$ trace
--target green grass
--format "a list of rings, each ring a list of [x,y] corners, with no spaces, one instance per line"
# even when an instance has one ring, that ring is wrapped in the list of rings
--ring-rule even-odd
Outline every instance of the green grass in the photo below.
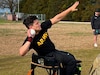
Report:
[[[86,49],[82,50],[73,51],[75,50],[69,52],[73,53],[76,57],[76,58],[82,60],[82,75],[88,75],[90,68],[92,65],[93,61],[96,57],[98,54],[99,52],[100,54],[100,49],[98,48],[95,48],[91,49],[87,49],[85,50]]]
[[[11,56],[7,55],[9,56],[0,56],[0,75],[27,75],[27,74],[30,69],[31,55],[27,55],[24,57],[17,56],[13,55]],[[88,75],[89,70],[91,66],[93,60],[94,60],[98,53],[100,53],[100,50],[98,49],[95,49],[91,50],[81,50],[73,51],[75,50],[70,50],[68,51],[75,55],[76,58],[80,60],[82,60],[82,75]],[[39,68],[37,68],[35,73],[37,74],[35,75],[40,75],[41,73],[45,75],[47,74],[46,71]]]
[[[69,35],[74,36],[87,36],[91,35],[91,33],[87,33],[83,32],[85,33],[81,32],[74,32],[72,33],[68,33]]]
[[[23,21],[17,21],[19,22],[13,21],[12,21],[4,19],[0,19],[0,24],[9,23],[21,23]]]
[[[28,71],[30,68],[30,66],[26,66],[26,65],[30,65],[30,56],[23,57],[15,56],[1,56],[0,59],[0,75],[26,75]],[[26,62],[29,61],[29,63]]]

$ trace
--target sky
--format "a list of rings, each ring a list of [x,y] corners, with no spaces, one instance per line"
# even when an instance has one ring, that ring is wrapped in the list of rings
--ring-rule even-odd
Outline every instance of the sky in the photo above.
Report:
[[[0,13],[10,13],[10,10],[7,8],[1,9],[0,7]]]

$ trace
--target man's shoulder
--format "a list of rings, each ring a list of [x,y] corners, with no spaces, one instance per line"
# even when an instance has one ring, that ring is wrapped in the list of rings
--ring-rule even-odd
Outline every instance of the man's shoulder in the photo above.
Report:
[[[44,20],[46,21],[42,21],[41,24],[47,23],[51,23],[51,21],[49,20]]]
[[[41,27],[44,29],[46,29],[50,28],[52,24],[50,20],[47,20],[41,23]]]

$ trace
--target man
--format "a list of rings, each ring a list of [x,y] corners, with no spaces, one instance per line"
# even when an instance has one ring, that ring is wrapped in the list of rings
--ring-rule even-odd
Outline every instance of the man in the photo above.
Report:
[[[23,56],[31,49],[33,49],[39,54],[37,55],[46,56],[54,56],[56,60],[63,63],[66,67],[66,73],[64,74],[69,75],[74,75],[75,65],[76,67],[76,61],[73,55],[67,52],[63,52],[56,49],[55,48],[54,44],[52,43],[47,32],[48,29],[52,27],[51,26],[55,24],[61,20],[67,15],[71,12],[76,11],[77,11],[76,7],[79,5],[79,1],[76,1],[73,5],[64,11],[58,14],[54,17],[49,20],[46,21],[40,24],[40,23],[36,16],[30,16],[26,18],[23,22],[27,28],[28,29],[27,33],[27,37],[24,42],[19,51],[20,55]],[[31,29],[35,30],[35,33],[33,34],[31,34]]]
[[[94,36],[94,47],[98,47],[97,41],[97,37],[99,33],[100,35],[100,8],[98,8],[97,10],[96,8],[94,15],[91,19],[91,25]]]

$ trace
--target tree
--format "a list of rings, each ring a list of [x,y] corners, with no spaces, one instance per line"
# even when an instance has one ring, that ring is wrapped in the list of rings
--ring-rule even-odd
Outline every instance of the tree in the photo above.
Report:
[[[21,0],[20,5],[20,11],[24,13],[33,14],[46,14],[46,19],[52,18],[52,17],[61,12],[72,5],[75,1],[78,1],[76,0]],[[91,16],[93,15],[96,8],[100,8],[100,0],[79,0],[80,2],[79,6],[78,7],[78,11],[73,13],[71,13],[64,18],[63,20],[78,21],[90,21]]]
[[[24,12],[25,13],[23,10],[24,7],[27,1],[28,0],[20,0],[19,6],[20,10],[20,12]],[[30,1],[31,0],[29,0],[29,1]]]
[[[0,0],[0,8],[9,8],[11,13],[13,14],[14,13],[16,8],[18,4],[18,0]]]

